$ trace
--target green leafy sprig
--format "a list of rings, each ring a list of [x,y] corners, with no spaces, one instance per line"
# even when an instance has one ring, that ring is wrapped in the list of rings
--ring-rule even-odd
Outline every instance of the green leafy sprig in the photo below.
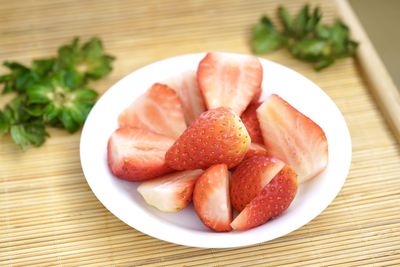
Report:
[[[311,12],[308,5],[305,5],[293,18],[288,12],[286,8],[281,5],[278,9],[278,16],[283,29],[279,31],[267,16],[262,16],[259,23],[254,26],[252,36],[251,44],[253,52],[257,54],[261,54],[268,53],[283,47],[287,47],[291,54],[295,57],[312,63],[315,70],[320,70],[334,63],[336,59],[354,56],[358,43],[349,38],[349,29],[345,24],[338,20],[332,25],[325,25],[321,23],[322,14],[316,6]]]
[[[76,131],[81,127],[94,104],[98,95],[96,91],[87,87],[88,81],[100,79],[112,70],[113,57],[105,53],[100,39],[94,37],[82,45],[79,44],[79,39],[75,38],[72,43],[59,48],[57,56],[45,59],[33,60],[30,68],[17,62],[6,62],[2,63],[10,72],[0,76],[0,82],[3,86],[2,94],[14,93],[16,96],[0,112],[0,134],[10,134],[15,143],[25,150],[29,145],[36,146],[42,145],[48,135],[45,126],[63,128],[72,133]]]

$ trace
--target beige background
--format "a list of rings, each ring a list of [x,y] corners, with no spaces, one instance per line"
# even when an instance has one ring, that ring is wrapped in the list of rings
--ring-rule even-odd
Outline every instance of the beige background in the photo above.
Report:
[[[351,5],[356,13],[375,47],[387,68],[397,87],[400,88],[400,55],[399,51],[400,45],[400,0],[350,0]]]

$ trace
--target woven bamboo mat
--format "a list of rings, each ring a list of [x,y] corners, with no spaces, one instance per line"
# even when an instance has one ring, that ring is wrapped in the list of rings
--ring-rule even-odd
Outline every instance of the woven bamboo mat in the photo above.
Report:
[[[400,266],[400,158],[399,147],[369,92],[354,59],[346,59],[317,74],[309,66],[294,59],[284,50],[265,57],[290,67],[303,74],[318,84],[335,102],[343,113],[349,126],[353,143],[353,161],[349,176],[341,192],[332,204],[312,222],[288,235],[266,243],[238,249],[204,249],[184,247],[164,242],[145,235],[122,223],[103,207],[90,190],[81,171],[79,156],[79,133],[71,135],[57,130],[51,130],[51,137],[43,147],[22,152],[6,137],[0,138],[0,266],[259,266]],[[175,55],[203,51],[216,50],[249,53],[248,41],[251,27],[263,13],[272,14],[279,2],[294,11],[303,5],[304,1],[227,1],[134,1],[78,0],[18,1],[0,0],[0,61],[11,59],[29,62],[32,58],[54,54],[58,46],[71,40],[73,36],[89,37],[95,35],[103,39],[108,52],[116,56],[115,69],[105,80],[92,84],[99,92],[103,92],[126,74],[149,63]],[[326,21],[332,21],[337,15],[333,1],[319,2]]]

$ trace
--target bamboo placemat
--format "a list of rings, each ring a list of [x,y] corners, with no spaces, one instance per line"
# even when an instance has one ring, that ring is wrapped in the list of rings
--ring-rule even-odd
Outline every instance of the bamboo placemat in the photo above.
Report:
[[[335,65],[319,73],[315,73],[310,66],[294,59],[284,50],[265,57],[290,67],[303,74],[318,84],[335,102],[343,113],[349,126],[353,143],[353,161],[349,176],[341,192],[332,204],[312,222],[288,235],[266,243],[238,249],[202,249],[185,247],[164,242],[145,235],[122,223],[103,207],[90,190],[81,171],[79,156],[79,133],[71,135],[58,130],[51,130],[51,137],[43,147],[22,152],[6,136],[0,139],[0,266],[195,266],[284,266],[396,266],[400,265],[400,158],[399,147],[371,96],[357,65],[352,59],[339,60]],[[213,50],[250,53],[248,42],[251,25],[257,22],[262,13],[273,13],[279,3],[288,6],[292,12],[303,5],[304,1],[227,1],[105,1],[60,1],[18,1],[0,0],[0,61],[11,59],[29,62],[32,58],[53,55],[58,46],[71,40],[73,36],[89,37],[95,35],[103,39],[108,52],[116,56],[115,69],[106,79],[92,85],[102,93],[123,76],[140,67],[157,60],[180,54]],[[334,1],[320,1],[325,20],[331,21],[337,16]]]

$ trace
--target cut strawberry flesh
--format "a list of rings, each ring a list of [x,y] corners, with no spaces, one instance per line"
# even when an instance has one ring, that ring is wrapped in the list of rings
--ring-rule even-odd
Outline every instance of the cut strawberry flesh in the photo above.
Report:
[[[137,189],[139,193],[143,196],[147,204],[151,205],[162,211],[171,212],[176,212],[188,206],[192,199],[192,195],[196,179],[200,176],[203,171],[201,170],[192,170],[190,171],[183,171],[170,174],[141,183]]]
[[[264,146],[260,144],[255,143],[251,143],[247,152],[243,160],[243,161],[250,158],[254,156],[267,156],[268,154],[268,153]]]
[[[197,82],[197,76],[196,71],[187,71],[176,77],[171,78],[167,82],[177,93],[181,101],[184,112],[185,120],[187,125],[189,125],[203,113],[206,109],[205,103],[202,95],[198,87]]]
[[[108,164],[113,174],[122,179],[133,181],[139,181],[157,177],[172,171],[165,162],[165,154],[169,147],[173,144],[174,140],[170,138],[141,129],[135,128],[124,127],[116,130],[109,139],[108,146]]]
[[[121,113],[118,120],[121,128],[126,126],[144,129],[176,139],[186,128],[186,125],[182,105],[178,96],[174,90],[163,84],[156,83],[141,96],[135,100],[132,104]]]
[[[229,193],[229,173],[226,164],[218,164],[207,169],[197,180],[193,194],[193,201],[195,210],[201,220],[206,226],[215,231],[222,232],[230,231],[231,229],[230,224],[232,220],[232,214]]]
[[[226,107],[231,108],[239,117],[253,99],[261,90],[261,85],[263,73],[261,64],[256,57],[241,55],[234,55],[214,52],[210,52],[204,57],[200,63],[197,71],[198,85],[204,97],[208,109],[212,109],[220,107]]]
[[[246,128],[251,138],[252,143],[264,144],[263,143],[263,139],[260,127],[258,120],[256,111],[257,109],[261,104],[262,103],[251,103],[243,113],[241,116],[242,121]]]
[[[326,168],[328,161],[328,143],[325,134],[319,125],[301,113],[277,95],[270,95],[265,101],[257,110],[257,114],[264,139],[265,146],[269,154],[276,156],[294,168],[298,176],[299,182],[303,182],[314,177]]]

